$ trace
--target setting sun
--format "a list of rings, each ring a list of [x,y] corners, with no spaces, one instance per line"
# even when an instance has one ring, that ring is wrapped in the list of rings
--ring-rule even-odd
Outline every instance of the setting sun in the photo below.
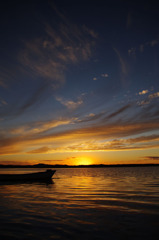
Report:
[[[77,165],[89,165],[93,164],[93,160],[87,157],[81,157],[77,158],[76,166]]]

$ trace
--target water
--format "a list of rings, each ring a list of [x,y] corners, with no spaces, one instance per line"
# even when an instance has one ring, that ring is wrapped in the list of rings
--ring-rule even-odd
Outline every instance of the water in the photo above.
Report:
[[[158,239],[159,235],[158,231],[159,227],[159,167],[141,167],[123,168],[82,168],[58,169],[54,176],[53,184],[37,183],[7,183],[0,184],[0,239],[32,239],[36,240],[45,239],[84,239],[93,240],[97,239],[101,240],[132,239]],[[27,169],[6,169],[5,172],[20,172],[39,171],[39,169],[35,170]]]

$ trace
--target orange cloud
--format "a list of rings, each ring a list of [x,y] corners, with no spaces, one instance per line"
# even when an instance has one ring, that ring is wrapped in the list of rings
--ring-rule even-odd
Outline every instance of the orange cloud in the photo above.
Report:
[[[27,152],[30,154],[31,154],[34,153],[32,154],[41,153],[46,153],[51,149],[47,147],[40,147],[42,148],[35,149],[31,151]]]
[[[26,131],[25,127],[23,134],[21,127],[21,132],[13,131],[11,136],[9,137],[2,135],[0,142],[0,154],[18,154],[27,152],[30,153],[46,153],[74,151],[99,151],[118,150],[137,149],[141,149],[157,147],[159,146],[159,135],[151,135],[147,132],[154,130],[159,129],[159,123],[157,122],[126,123],[119,123],[100,125],[96,125],[88,127],[78,127],[78,125],[72,129],[66,129],[62,131],[60,129],[52,130],[52,134],[51,132],[45,130],[49,129],[51,123],[49,121],[47,126],[47,123],[45,122],[43,127],[41,123],[41,131],[33,129]],[[147,133],[147,135],[148,136],[141,136],[137,138],[132,138],[137,134]],[[64,124],[68,127],[71,122],[67,121],[69,122]],[[54,122],[54,126],[56,125]]]
[[[148,93],[150,91],[146,90],[141,90],[143,91],[139,92],[139,95],[143,95]]]

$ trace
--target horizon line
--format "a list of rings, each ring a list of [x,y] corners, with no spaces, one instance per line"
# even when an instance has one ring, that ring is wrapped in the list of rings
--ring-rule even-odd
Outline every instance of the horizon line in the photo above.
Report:
[[[159,166],[159,164],[157,163],[150,163],[128,164],[98,164],[80,165],[76,165],[60,164],[51,164],[40,163],[36,164],[27,164],[23,165],[17,164],[0,164],[0,168],[18,168],[45,168],[49,167],[58,168],[78,168],[83,167],[81,168],[102,167],[132,167],[149,166]]]

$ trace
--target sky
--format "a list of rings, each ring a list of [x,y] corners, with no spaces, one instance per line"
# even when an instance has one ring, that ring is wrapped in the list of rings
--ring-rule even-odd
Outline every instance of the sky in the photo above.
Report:
[[[159,22],[158,5],[156,1],[117,0],[93,1],[89,0],[81,1],[51,1],[15,1],[1,2],[0,15],[0,30],[1,34],[0,43],[0,164],[35,164],[39,163],[76,165],[83,164],[126,164],[159,163],[159,30],[158,26]]]

